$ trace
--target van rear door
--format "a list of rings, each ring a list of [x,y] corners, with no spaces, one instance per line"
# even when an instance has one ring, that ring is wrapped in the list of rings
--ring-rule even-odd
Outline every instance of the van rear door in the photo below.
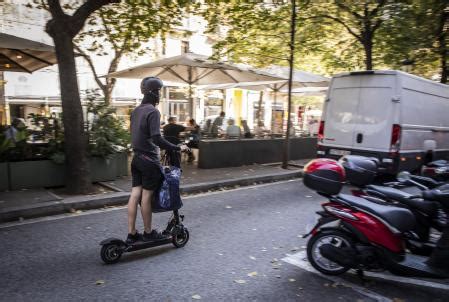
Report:
[[[390,148],[392,131],[392,127],[395,119],[395,108],[393,100],[394,98],[395,76],[390,74],[375,74],[371,75],[362,75],[358,76],[360,85],[358,89],[359,93],[357,111],[357,117],[354,126],[353,148],[357,149],[379,151],[388,152]]]
[[[360,78],[352,77],[339,77],[333,79],[332,86],[330,90],[325,110],[324,119],[325,123],[324,132],[323,144],[327,146],[334,146],[338,148],[342,148],[351,149],[354,141],[354,130],[357,117],[357,111],[359,94]]]

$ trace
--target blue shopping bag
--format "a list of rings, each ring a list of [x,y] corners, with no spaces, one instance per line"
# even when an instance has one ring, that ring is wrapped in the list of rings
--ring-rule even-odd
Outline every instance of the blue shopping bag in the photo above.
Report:
[[[180,209],[183,205],[181,198],[180,191],[181,168],[173,166],[163,168],[161,165],[161,171],[164,177],[164,179],[158,191],[155,192],[154,197],[152,203],[152,212],[158,212],[171,211]]]

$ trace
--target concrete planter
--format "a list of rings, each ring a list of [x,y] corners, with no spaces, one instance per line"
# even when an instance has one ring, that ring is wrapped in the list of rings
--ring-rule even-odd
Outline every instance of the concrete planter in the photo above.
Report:
[[[93,157],[89,159],[90,165],[91,174],[91,178],[92,182],[107,181],[114,180],[117,176],[117,168],[116,157],[114,156],[110,158],[105,158]]]
[[[9,189],[9,182],[8,167],[8,163],[0,163],[0,191],[4,191]]]
[[[65,166],[56,164],[50,160],[41,160],[37,161],[9,162],[10,172],[10,183],[12,191],[24,188],[49,187],[54,186],[63,186],[65,181]]]
[[[119,177],[125,176],[128,175],[128,156],[127,152],[122,152],[124,153],[120,153],[116,154],[115,158],[116,162],[116,176]]]
[[[52,187],[61,186],[65,186],[65,165],[56,164],[50,160],[42,160],[38,161],[26,161],[20,162],[0,163],[0,190],[8,190],[8,164],[10,169],[10,174],[9,183],[12,190],[27,188]],[[126,153],[120,153],[107,159],[96,157],[89,158],[89,162],[91,171],[91,178],[93,182],[106,181],[110,181],[116,179],[117,177],[127,175],[128,157]]]

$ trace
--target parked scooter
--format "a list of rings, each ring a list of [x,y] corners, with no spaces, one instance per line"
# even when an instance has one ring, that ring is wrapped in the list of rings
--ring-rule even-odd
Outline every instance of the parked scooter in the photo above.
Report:
[[[432,178],[437,181],[448,181],[449,179],[449,162],[445,160],[437,160],[428,163],[422,167],[421,171],[421,175],[423,176]]]
[[[423,192],[430,189],[425,186],[413,180],[411,174],[407,172],[401,172],[402,177],[398,178],[399,182],[389,183],[390,186],[374,185],[372,183],[378,171],[377,161],[367,157],[350,155],[343,157],[340,161],[345,170],[347,182],[358,187],[360,190],[352,190],[353,195],[363,197],[369,200],[374,198],[374,202],[386,202],[409,209],[415,215],[416,223],[414,229],[405,233],[407,240],[407,248],[413,253],[420,255],[430,255],[436,245],[436,240],[430,236],[432,229],[441,232],[446,223],[446,215],[438,202],[423,198]],[[392,184],[397,187],[415,186],[420,188],[419,194],[411,194],[393,187]]]
[[[415,217],[411,211],[405,208],[386,204],[371,202],[364,198],[343,194],[339,194],[346,180],[344,168],[338,162],[328,159],[316,159],[307,164],[304,170],[304,184],[330,200],[322,205],[324,211],[317,212],[321,217],[311,232],[303,237],[311,236],[307,246],[307,257],[313,267],[324,274],[333,275],[343,274],[350,269],[356,269],[361,273],[367,270],[387,270],[394,274],[412,276],[439,278],[449,278],[449,226],[446,225],[434,251],[431,256],[426,257],[405,253],[405,233],[411,231],[415,225]],[[449,194],[434,190],[429,197],[441,203],[447,213],[449,211]]]

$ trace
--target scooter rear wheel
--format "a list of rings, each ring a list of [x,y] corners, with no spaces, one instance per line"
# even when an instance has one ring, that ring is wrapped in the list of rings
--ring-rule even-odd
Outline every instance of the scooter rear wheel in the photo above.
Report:
[[[120,249],[120,245],[119,245],[115,243],[110,243],[112,244],[106,244],[102,246],[101,251],[101,257],[103,261],[107,264],[112,264],[116,263],[120,260],[122,253]]]
[[[307,247],[307,256],[309,261],[314,268],[324,274],[329,275],[339,275],[344,273],[350,269],[350,267],[343,266],[328,259],[323,256],[320,251],[320,246],[324,244],[332,244],[337,247],[347,247],[351,246],[352,241],[349,236],[342,232],[337,230],[333,231],[328,231],[320,232],[314,235],[309,241]]]
[[[189,239],[189,233],[187,229],[186,228],[182,228],[178,233],[173,235],[172,238],[172,242],[175,247],[180,248],[184,246],[185,246]]]

